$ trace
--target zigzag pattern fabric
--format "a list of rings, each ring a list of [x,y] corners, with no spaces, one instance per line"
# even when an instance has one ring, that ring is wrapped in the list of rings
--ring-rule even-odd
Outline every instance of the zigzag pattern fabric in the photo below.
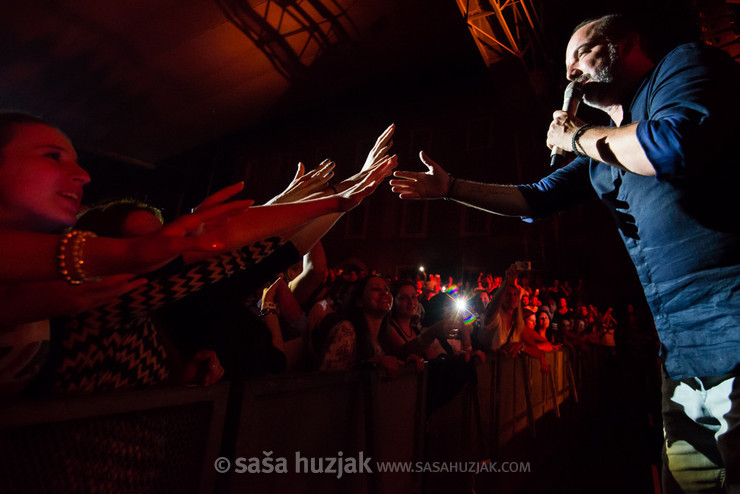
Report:
[[[125,387],[137,387],[163,383],[169,378],[169,372],[166,362],[166,351],[157,339],[157,330],[150,316],[153,311],[241,271],[249,269],[276,249],[280,243],[280,238],[272,237],[231,253],[210,258],[191,266],[187,270],[164,279],[153,280],[141,287],[107,304],[72,318],[64,325],[63,332],[60,364],[54,371],[54,392],[79,392],[104,391]]]

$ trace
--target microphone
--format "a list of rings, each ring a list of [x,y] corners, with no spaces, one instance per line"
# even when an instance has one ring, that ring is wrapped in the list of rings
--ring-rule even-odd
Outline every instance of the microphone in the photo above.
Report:
[[[583,96],[583,90],[582,85],[572,80],[567,86],[564,92],[564,96],[562,110],[566,112],[571,116],[575,116]],[[562,150],[556,146],[552,148],[551,155],[550,167],[556,168],[562,165],[564,160],[566,151]]]

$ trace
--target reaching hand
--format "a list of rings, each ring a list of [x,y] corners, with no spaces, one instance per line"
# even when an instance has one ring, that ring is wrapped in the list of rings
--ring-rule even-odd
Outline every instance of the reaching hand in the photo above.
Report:
[[[433,199],[445,197],[449,192],[450,180],[450,176],[439,164],[432,160],[422,150],[419,155],[421,161],[427,167],[427,172],[418,172],[396,171],[393,176],[402,180],[391,180],[390,183],[393,192],[398,193],[401,199]]]
[[[393,169],[397,166],[397,159],[394,155],[393,157],[383,159],[385,160],[360,173],[358,177],[362,180],[336,195],[340,198],[339,205],[339,212],[345,212],[351,210],[359,204],[362,200],[373,192],[385,178],[391,174]]]
[[[393,140],[390,140],[395,130],[395,125],[391,124],[377,139],[375,144],[369,153],[361,170],[364,171],[378,164],[387,157],[387,152],[393,144]]]
[[[130,267],[129,271],[139,273],[146,272],[156,269],[184,252],[198,252],[217,253],[225,249],[225,243],[218,237],[217,233],[207,233],[212,228],[231,216],[241,214],[253,204],[253,200],[235,201],[224,204],[216,204],[219,198],[211,200],[215,196],[227,190],[228,188],[208,198],[199,208],[207,207],[201,211],[187,214],[168,224],[155,233],[127,239],[127,251]]]
[[[297,172],[293,179],[286,189],[266,203],[269,204],[281,204],[300,201],[317,192],[324,190],[332,177],[335,164],[329,160],[323,160],[317,168],[307,173],[304,173],[305,168],[303,163],[299,163]]]

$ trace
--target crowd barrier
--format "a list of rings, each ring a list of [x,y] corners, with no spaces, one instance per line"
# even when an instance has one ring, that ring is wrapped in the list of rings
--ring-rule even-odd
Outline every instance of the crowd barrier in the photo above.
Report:
[[[470,383],[450,403],[425,416],[427,374],[407,368],[392,380],[373,370],[327,373],[288,374],[215,385],[209,388],[173,388],[123,391],[109,394],[7,403],[0,406],[0,492],[205,493],[209,492],[364,493],[409,493],[426,491],[424,472],[377,472],[377,462],[480,461],[495,458],[500,447],[520,433],[536,438],[538,419],[551,412],[558,416],[561,403],[568,399],[578,401],[581,391],[598,372],[589,366],[599,362],[598,357],[582,362],[573,361],[570,351],[560,350],[546,356],[552,373],[542,374],[539,362],[524,355],[512,358],[494,354],[476,365],[477,383]],[[372,472],[313,473],[339,458],[360,460],[371,457]],[[220,456],[228,460],[228,464],[215,465]]]

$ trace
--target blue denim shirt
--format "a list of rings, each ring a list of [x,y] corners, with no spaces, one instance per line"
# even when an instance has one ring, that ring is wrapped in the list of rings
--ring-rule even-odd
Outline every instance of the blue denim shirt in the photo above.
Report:
[[[579,158],[536,183],[518,186],[537,216],[551,214],[596,194],[612,212],[624,243],[640,278],[662,343],[662,354],[667,372],[673,378],[719,375],[731,371],[740,361],[740,217],[736,209],[740,195],[740,124],[740,66],[723,53],[699,43],[690,43],[675,48],[643,79],[633,96],[623,124],[638,122],[637,137],[656,172],[656,177],[645,177],[585,158]]]

